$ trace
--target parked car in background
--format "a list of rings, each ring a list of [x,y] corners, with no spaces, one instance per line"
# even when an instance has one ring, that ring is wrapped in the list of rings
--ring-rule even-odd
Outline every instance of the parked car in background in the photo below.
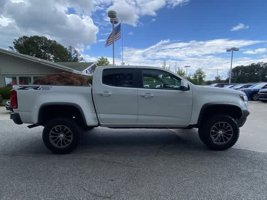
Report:
[[[267,89],[261,89],[258,94],[258,99],[263,102],[267,102]]]
[[[256,83],[242,83],[240,84],[236,84],[236,85],[231,88],[237,90],[238,90],[250,87]]]
[[[258,100],[258,92],[262,89],[263,89],[267,88],[267,82],[260,82],[262,83],[258,83],[251,86],[247,88],[242,89],[239,91],[243,91],[247,96],[249,100],[254,100],[254,101]]]
[[[229,85],[224,85],[223,89],[224,88],[232,88],[236,85],[234,84],[227,84]]]
[[[215,87],[223,88],[228,85],[232,85],[233,84],[225,83],[214,83],[208,86]]]

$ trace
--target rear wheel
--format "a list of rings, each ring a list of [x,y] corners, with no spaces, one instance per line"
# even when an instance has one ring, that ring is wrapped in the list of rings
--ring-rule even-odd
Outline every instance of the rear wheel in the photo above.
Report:
[[[225,150],[233,146],[237,141],[239,137],[239,128],[236,121],[231,117],[226,115],[217,115],[213,117],[204,122],[199,129],[199,136],[202,142],[207,145],[208,148],[215,150]]]
[[[54,119],[48,122],[45,126],[42,137],[43,137],[43,141],[45,145],[48,149],[54,153],[59,154],[64,154],[69,153],[74,150],[77,146],[79,141],[80,135],[80,129],[77,124],[73,120],[69,119],[62,119],[58,118],[60,119]]]

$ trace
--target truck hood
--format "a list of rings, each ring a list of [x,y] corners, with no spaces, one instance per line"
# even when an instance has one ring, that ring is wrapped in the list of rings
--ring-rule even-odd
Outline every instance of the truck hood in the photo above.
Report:
[[[194,85],[195,89],[199,91],[197,92],[206,93],[210,93],[223,94],[227,94],[240,95],[245,94],[241,91],[240,91],[228,88],[219,88],[207,86],[200,86]]]

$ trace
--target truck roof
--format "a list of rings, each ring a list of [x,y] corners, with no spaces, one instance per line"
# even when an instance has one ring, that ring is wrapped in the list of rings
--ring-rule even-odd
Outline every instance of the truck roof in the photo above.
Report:
[[[99,66],[97,67],[106,68],[142,68],[157,69],[164,69],[160,67],[150,66],[144,66],[130,65],[108,65],[106,66]]]
[[[109,69],[124,68],[138,68],[153,69],[159,69],[170,73],[181,78],[180,76],[171,71],[170,70],[159,67],[151,66],[145,66],[129,65],[109,65],[105,66],[99,66],[96,68],[105,69]]]

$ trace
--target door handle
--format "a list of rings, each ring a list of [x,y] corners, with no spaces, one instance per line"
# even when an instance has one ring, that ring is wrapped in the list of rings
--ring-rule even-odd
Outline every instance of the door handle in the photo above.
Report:
[[[146,99],[154,97],[155,96],[151,93],[144,93],[146,94],[141,94],[141,97],[146,98]]]
[[[112,95],[112,93],[108,91],[102,91],[104,92],[100,93],[100,96],[107,97]]]

